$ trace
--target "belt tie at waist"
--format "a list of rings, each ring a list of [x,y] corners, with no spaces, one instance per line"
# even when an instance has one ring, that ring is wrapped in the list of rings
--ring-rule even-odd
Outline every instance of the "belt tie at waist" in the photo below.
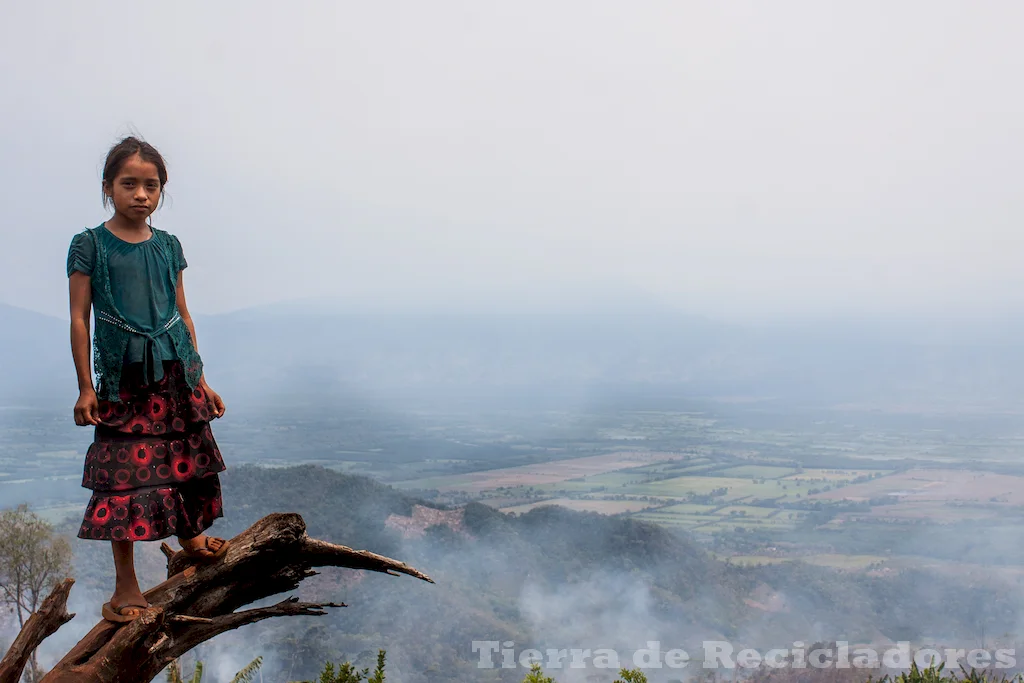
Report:
[[[151,333],[136,328],[121,318],[105,311],[97,311],[98,320],[115,326],[130,333],[146,338],[143,359],[143,375],[146,381],[150,381],[156,361],[155,356],[155,341],[157,337],[165,333],[175,325],[182,320],[180,313],[176,311],[168,321],[157,330]]]

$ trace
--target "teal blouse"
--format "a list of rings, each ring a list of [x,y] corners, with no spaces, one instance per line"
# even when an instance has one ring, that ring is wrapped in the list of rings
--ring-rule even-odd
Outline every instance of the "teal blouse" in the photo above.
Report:
[[[170,266],[165,251],[159,246],[154,236],[142,242],[134,243],[122,240],[101,224],[95,231],[106,253],[111,292],[116,309],[131,326],[152,336],[152,338],[134,334],[129,336],[123,363],[143,363],[145,381],[158,381],[163,378],[163,360],[175,360],[177,356],[169,331],[154,334],[176,311],[176,282],[169,281]],[[96,245],[87,231],[73,237],[69,250],[67,264],[68,277],[77,270],[92,277],[96,264]],[[176,237],[169,235],[180,269],[187,267],[180,243]],[[98,293],[94,291],[93,302],[98,300]]]

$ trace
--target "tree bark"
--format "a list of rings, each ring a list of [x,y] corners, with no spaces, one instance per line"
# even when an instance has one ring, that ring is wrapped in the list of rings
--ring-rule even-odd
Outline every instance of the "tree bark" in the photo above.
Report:
[[[238,608],[270,596],[297,588],[302,580],[316,574],[313,567],[334,566],[381,572],[394,576],[405,574],[433,583],[428,576],[395,559],[307,537],[304,520],[297,514],[276,513],[265,517],[233,539],[224,557],[213,564],[203,565],[164,544],[163,549],[168,556],[168,579],[145,594],[151,606],[133,621],[124,625],[101,621],[42,678],[42,683],[109,683],[152,681],[169,663],[197,645],[228,630],[276,616],[323,615],[328,607],[342,607],[342,603],[303,603],[292,597],[272,606],[235,612]],[[72,617],[63,612],[71,582],[67,579],[62,599],[56,592],[30,620],[3,662],[10,668],[0,668],[0,683],[16,683],[28,657],[14,650],[25,635],[23,647],[32,644],[27,653]],[[64,617],[50,618],[54,626],[36,630],[39,634],[31,635],[34,619],[46,612],[49,604],[52,612],[58,605]]]
[[[41,642],[54,633],[64,624],[71,620],[76,615],[67,613],[67,602],[74,580],[69,578],[57,585],[51,593],[43,602],[39,610],[31,615],[25,623],[11,647],[0,662],[0,683],[17,683],[26,665]]]

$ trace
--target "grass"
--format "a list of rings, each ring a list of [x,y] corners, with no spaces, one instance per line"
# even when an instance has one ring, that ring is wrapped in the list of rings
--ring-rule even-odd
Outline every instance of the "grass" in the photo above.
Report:
[[[749,506],[736,505],[718,510],[716,514],[723,517],[738,518],[744,517],[747,518],[766,518],[779,511],[777,508],[772,508]]]
[[[695,515],[702,514],[709,514],[717,506],[689,503],[679,503],[659,509],[659,513],[684,514],[691,514]]]
[[[724,555],[716,556],[722,560],[727,560],[731,563],[745,565],[776,564],[787,562],[802,562],[813,565],[837,569],[854,570],[860,570],[888,559],[878,556],[862,555],[818,554],[804,556],[740,555],[730,556]]]
[[[851,481],[858,477],[876,473],[880,473],[883,477],[892,473],[892,470],[849,470],[826,468],[805,468],[802,472],[790,474],[786,476],[786,480],[796,481],[814,479],[820,484],[825,483],[833,483],[845,481]]]
[[[668,514],[657,511],[645,511],[634,515],[634,518],[653,522],[692,525],[714,523],[718,521],[718,517],[705,515]]]
[[[775,498],[794,499],[798,493],[803,497],[813,484],[801,482],[790,482],[782,484],[782,480],[767,480],[764,484],[748,478],[687,476],[682,476],[645,484],[635,485],[623,493],[672,497],[683,497],[690,493],[698,495],[706,495],[717,489],[725,488],[727,490],[723,500],[727,502],[748,498]]]
[[[744,465],[742,466],[733,467],[720,471],[723,476],[744,478],[769,479],[774,479],[783,478],[798,471],[791,467],[784,467],[757,465]]]
[[[541,506],[558,505],[572,510],[585,511],[591,511],[610,515],[641,510],[653,504],[640,501],[622,501],[575,498],[554,498],[530,503],[501,508],[502,512],[524,513]]]
[[[658,524],[667,527],[689,529],[708,522],[708,519],[698,520],[691,518],[686,518],[679,516],[671,516],[659,517],[649,516],[651,513],[641,513],[633,516],[633,518]]]

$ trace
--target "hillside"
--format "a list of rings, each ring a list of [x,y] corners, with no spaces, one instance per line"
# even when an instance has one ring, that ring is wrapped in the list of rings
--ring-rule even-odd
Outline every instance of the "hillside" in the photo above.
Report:
[[[988,587],[959,585],[921,571],[878,578],[798,564],[742,569],[716,561],[691,542],[656,525],[545,506],[515,517],[478,504],[441,512],[370,479],[306,466],[284,469],[233,468],[223,475],[227,518],[216,526],[219,534],[233,534],[270,511],[295,511],[306,517],[311,535],[406,560],[437,579],[435,587],[343,570],[325,572],[302,590],[306,598],[343,600],[351,606],[320,620],[267,623],[219,639],[199,655],[205,658],[228,657],[233,663],[261,653],[269,657],[265,673],[272,679],[313,675],[314,663],[349,655],[369,665],[377,647],[387,647],[395,679],[411,683],[452,679],[441,672],[459,671],[459,680],[521,681],[522,670],[477,670],[471,645],[474,640],[512,640],[518,648],[608,647],[631,652],[653,639],[698,649],[702,640],[723,638],[757,647],[781,647],[800,639],[894,640],[934,635],[937,626],[945,637],[974,638],[980,625],[993,633],[1017,623],[1017,604]],[[78,543],[80,573],[88,583],[107,582],[108,548]]]

